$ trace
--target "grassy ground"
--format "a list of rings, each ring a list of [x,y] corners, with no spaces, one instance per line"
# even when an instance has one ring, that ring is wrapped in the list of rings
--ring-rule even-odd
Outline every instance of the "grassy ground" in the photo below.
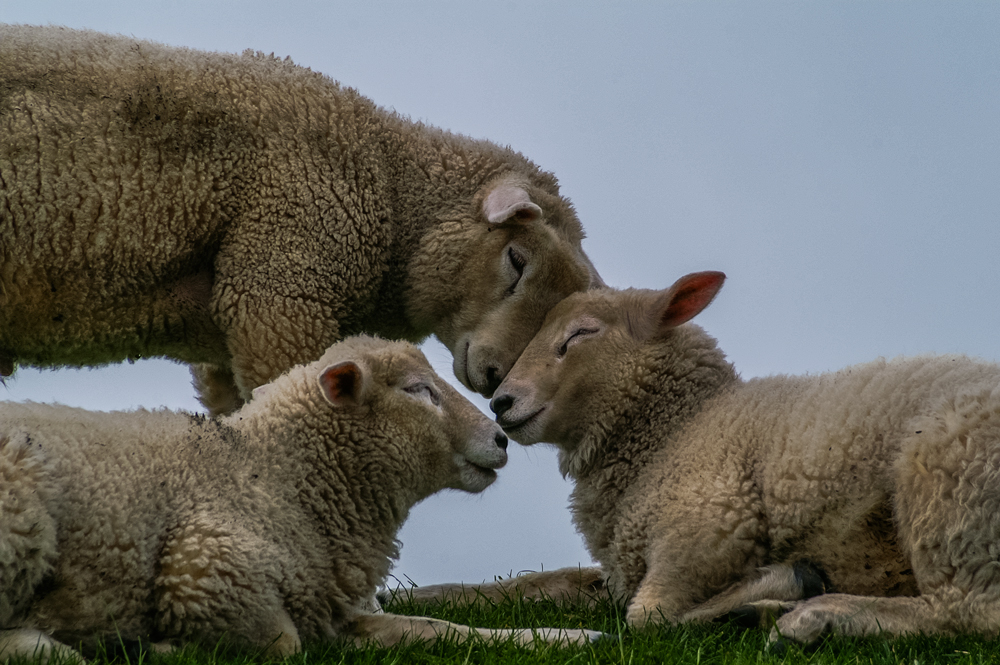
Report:
[[[462,643],[443,639],[429,646],[405,645],[390,649],[353,649],[338,645],[306,645],[306,651],[286,661],[287,665],[370,665],[459,663],[538,664],[572,663],[577,664],[602,663],[640,664],[653,663],[727,664],[782,663],[893,665],[939,663],[953,665],[1000,663],[1000,643],[976,637],[938,638],[916,637],[894,640],[875,638],[830,638],[815,650],[804,651],[794,646],[779,654],[767,650],[765,630],[747,630],[726,624],[671,628],[657,627],[634,632],[625,627],[621,613],[614,607],[560,607],[553,603],[506,602],[496,606],[485,604],[469,607],[443,606],[432,612],[409,605],[406,601],[396,601],[386,609],[400,614],[425,614],[461,623],[496,628],[533,626],[584,627],[599,630],[620,637],[585,646],[566,648],[543,647],[525,648],[506,643],[491,643],[475,640]],[[128,659],[128,665],[246,665],[261,662],[253,655],[189,647],[168,656],[148,655]],[[91,661],[95,665],[109,662],[99,655]]]

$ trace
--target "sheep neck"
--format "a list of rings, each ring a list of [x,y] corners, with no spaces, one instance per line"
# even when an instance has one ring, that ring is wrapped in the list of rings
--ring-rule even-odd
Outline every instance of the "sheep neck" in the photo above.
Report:
[[[372,562],[379,561],[379,575],[387,574],[391,560],[399,556],[395,536],[420,496],[412,481],[413,473],[406,460],[386,455],[385,451],[395,450],[395,446],[379,445],[379,440],[368,431],[370,427],[359,418],[340,416],[333,421],[329,410],[318,396],[312,401],[289,401],[280,407],[284,417],[279,421],[268,416],[270,409],[247,413],[235,426],[248,434],[247,439],[259,442],[261,456],[270,460],[271,480],[277,493],[283,494],[310,516],[333,561],[357,562],[359,568],[370,567]],[[387,477],[398,481],[395,487],[386,486]]]
[[[716,346],[715,341],[696,326],[687,326],[661,343],[646,346],[625,362],[632,362],[634,371],[623,372],[622,376],[646,376],[644,383],[615,386],[613,407],[604,411],[605,417],[593,423],[584,439],[571,454],[560,451],[560,466],[564,474],[574,479],[576,483],[571,499],[574,521],[584,537],[591,554],[601,562],[601,554],[610,544],[627,493],[651,459],[669,446],[681,429],[711,400],[741,383],[735,369]]]

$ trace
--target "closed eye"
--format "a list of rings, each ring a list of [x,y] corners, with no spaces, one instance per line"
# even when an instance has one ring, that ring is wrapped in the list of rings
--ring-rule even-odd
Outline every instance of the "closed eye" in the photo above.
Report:
[[[440,406],[440,396],[434,388],[427,384],[420,383],[409,386],[403,388],[404,392],[414,396],[416,398],[430,403],[435,406]]]
[[[559,357],[564,356],[571,345],[580,341],[586,337],[597,333],[600,330],[596,328],[580,328],[575,331],[562,343],[557,352]]]
[[[512,295],[523,275],[527,261],[523,255],[512,247],[509,247],[507,253],[507,259],[513,269],[515,276],[507,291],[507,295]]]

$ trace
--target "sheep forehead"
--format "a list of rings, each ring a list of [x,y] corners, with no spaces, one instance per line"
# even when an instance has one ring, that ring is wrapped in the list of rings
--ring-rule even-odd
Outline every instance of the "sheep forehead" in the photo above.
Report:
[[[324,366],[350,360],[355,361],[367,361],[374,366],[386,364],[408,363],[414,366],[431,367],[422,352],[411,344],[404,341],[393,341],[365,335],[360,335],[348,338],[331,346],[316,364]]]
[[[544,334],[559,336],[577,320],[586,318],[595,319],[609,324],[620,318],[618,311],[620,307],[621,292],[605,288],[578,292],[569,295],[555,306],[548,314],[543,328]]]

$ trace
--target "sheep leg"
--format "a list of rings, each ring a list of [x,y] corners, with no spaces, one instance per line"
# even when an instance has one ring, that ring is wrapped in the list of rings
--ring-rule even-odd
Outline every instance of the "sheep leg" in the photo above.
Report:
[[[752,576],[767,552],[759,541],[766,532],[753,482],[737,469],[720,469],[719,481],[728,476],[729,483],[705,483],[700,474],[691,474],[673,490],[683,499],[666,502],[657,511],[656,535],[644,553],[645,571],[627,608],[626,618],[630,625],[640,627],[651,621],[676,624],[688,620],[706,620],[757,599],[757,595],[777,589],[795,591],[794,571],[786,567],[769,569],[758,582],[744,588],[739,584]],[[612,590],[629,588],[635,582],[617,577],[613,570],[608,582]],[[721,592],[722,598],[687,617],[703,600]]]
[[[389,614],[358,615],[349,625],[347,633],[359,647],[372,641],[384,647],[391,647],[405,640],[421,642],[432,642],[439,638],[452,636],[464,639],[474,635],[486,640],[511,640],[520,645],[528,645],[538,643],[567,645],[572,644],[583,644],[605,638],[605,634],[595,631],[580,629],[547,628],[529,629],[494,629],[474,628],[437,619]]]
[[[298,631],[284,604],[284,598],[267,573],[269,562],[287,560],[289,556],[286,551],[256,534],[246,533],[232,534],[231,527],[237,520],[224,512],[206,512],[191,517],[176,526],[163,548],[160,560],[160,574],[154,582],[157,599],[156,630],[166,636],[190,637],[202,642],[214,642],[222,631],[240,642],[263,649],[269,657],[285,657],[299,651],[301,647]]]
[[[710,621],[716,619],[731,619],[748,626],[769,626],[775,617],[794,607],[794,602],[826,593],[826,585],[822,572],[805,560],[789,564],[777,564],[760,569],[758,577],[735,584],[728,589],[683,614],[680,622]]]
[[[266,644],[265,657],[276,659],[282,659],[301,651],[301,643],[297,628],[291,618],[285,610],[281,609],[274,617],[269,630],[262,632],[261,635],[277,635]]]
[[[1000,539],[1000,444],[1000,402],[995,390],[954,397],[913,425],[913,433],[903,442],[896,472],[895,514],[900,535],[922,595],[915,597],[867,597],[833,593],[806,601],[778,620],[771,639],[782,637],[809,644],[828,632],[845,635],[973,632],[994,636],[1000,631],[1000,569],[997,543]]]
[[[772,643],[783,637],[806,645],[814,643],[827,633],[855,636],[883,633],[896,636],[921,632],[928,633],[950,632],[938,611],[927,597],[872,597],[841,594],[826,594],[798,604],[794,609],[778,619],[769,636]]]
[[[542,600],[547,599],[559,602],[576,602],[592,606],[599,602],[611,600],[601,569],[597,567],[568,567],[552,571],[534,572],[478,585],[455,583],[413,587],[408,589],[401,588],[380,595],[385,601],[397,596],[418,604],[449,602],[469,604],[481,599],[498,602],[510,599]]]
[[[212,416],[226,415],[239,409],[244,403],[236,384],[233,372],[229,369],[206,363],[191,364],[192,381],[197,393],[199,400]]]
[[[44,664],[54,657],[63,662],[72,662],[87,663],[81,654],[69,646],[57,641],[48,635],[40,631],[32,629],[15,629],[0,631],[0,662],[6,662],[10,659],[21,658]]]

